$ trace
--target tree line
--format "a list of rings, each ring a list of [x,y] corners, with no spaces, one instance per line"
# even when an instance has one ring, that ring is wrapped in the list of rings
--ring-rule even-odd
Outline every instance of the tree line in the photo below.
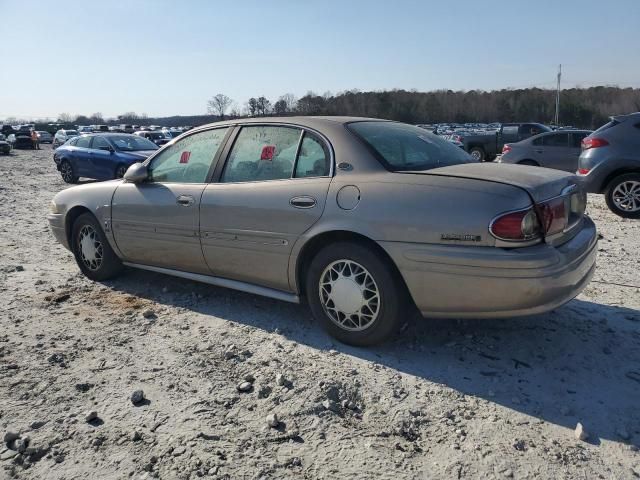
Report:
[[[328,92],[320,95],[310,91],[300,99],[289,93],[271,101],[264,96],[251,97],[240,106],[225,94],[218,94],[207,101],[207,115],[155,117],[129,112],[107,120],[99,111],[89,116],[64,113],[59,115],[57,122],[66,125],[127,124],[171,126],[199,125],[227,118],[298,115],[347,115],[390,119],[414,124],[425,123],[459,123],[524,122],[531,121],[552,124],[555,114],[555,90],[535,88],[486,91],[473,90],[467,91],[441,90],[426,92],[399,90],[361,92],[355,89],[334,94]],[[599,86],[587,88],[574,88],[562,90],[560,97],[560,124],[592,129],[600,126],[612,115],[640,111],[640,88],[621,88],[613,86]],[[26,123],[14,118],[7,118],[4,123],[11,124]]]

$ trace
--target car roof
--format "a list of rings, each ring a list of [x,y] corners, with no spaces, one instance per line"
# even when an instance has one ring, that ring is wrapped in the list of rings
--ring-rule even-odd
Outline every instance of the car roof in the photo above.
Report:
[[[349,116],[288,116],[286,117],[257,117],[245,118],[215,122],[197,127],[198,129],[217,125],[226,125],[249,124],[253,123],[262,124],[268,123],[281,124],[295,124],[303,127],[318,128],[329,125],[343,124],[361,121],[391,121],[377,118],[373,118]]]

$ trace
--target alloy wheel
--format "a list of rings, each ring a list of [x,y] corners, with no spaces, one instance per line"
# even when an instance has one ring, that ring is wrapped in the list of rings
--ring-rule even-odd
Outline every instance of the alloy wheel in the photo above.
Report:
[[[61,174],[64,181],[70,183],[73,179],[73,170],[71,165],[66,161],[61,165]]]
[[[617,208],[618,208],[622,211],[631,213],[640,211],[640,181],[624,181],[616,186],[612,194],[612,199]]]
[[[95,271],[99,269],[102,264],[103,258],[103,246],[94,227],[90,225],[84,225],[80,231],[78,237],[78,248],[82,262],[90,270]]]
[[[379,289],[372,275],[360,264],[351,260],[344,259],[333,262],[326,267],[320,276],[319,289],[320,300],[324,310],[333,323],[343,329],[350,331],[362,331],[371,326],[376,320],[380,312],[381,302]]]

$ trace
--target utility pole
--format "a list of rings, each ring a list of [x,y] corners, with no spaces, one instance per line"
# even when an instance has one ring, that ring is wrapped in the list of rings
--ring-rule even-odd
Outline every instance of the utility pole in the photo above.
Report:
[[[559,114],[560,96],[560,92],[561,76],[562,72],[561,68],[561,64],[560,63],[557,78],[557,85],[556,100],[555,121],[555,125],[559,127]]]

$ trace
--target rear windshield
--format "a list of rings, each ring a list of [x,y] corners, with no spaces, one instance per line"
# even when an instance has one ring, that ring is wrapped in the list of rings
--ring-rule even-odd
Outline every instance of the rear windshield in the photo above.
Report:
[[[67,130],[63,132],[65,132],[67,136],[71,136],[78,135],[78,132],[74,130]]]
[[[421,128],[401,123],[374,121],[353,122],[346,126],[360,138],[376,153],[378,158],[388,170],[397,171],[427,170],[439,167],[476,162],[465,151],[449,142]]]
[[[599,128],[594,132],[592,133],[599,133],[606,130],[619,124],[620,122],[614,119],[613,119],[607,123]]]
[[[113,135],[108,138],[116,145],[118,150],[123,151],[134,151],[155,150],[159,148],[156,144],[144,138],[132,135],[123,135],[119,136]]]

